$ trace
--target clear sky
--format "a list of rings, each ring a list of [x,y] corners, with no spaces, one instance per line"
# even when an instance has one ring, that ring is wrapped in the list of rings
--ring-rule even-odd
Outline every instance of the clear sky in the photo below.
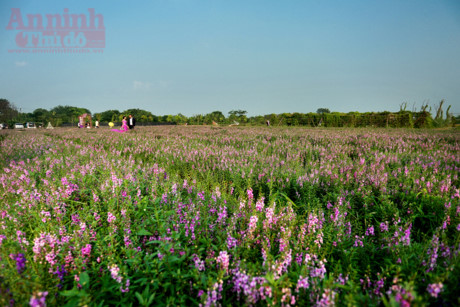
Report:
[[[123,1],[107,0],[91,1],[1,0],[0,6],[0,98],[8,99],[24,112],[31,112],[37,108],[50,109],[60,104],[87,108],[94,113],[111,109],[124,110],[132,108],[145,109],[157,115],[182,113],[187,116],[209,113],[218,110],[227,115],[230,110],[245,109],[249,116],[288,112],[315,112],[319,107],[341,112],[398,111],[402,102],[408,102],[408,109],[419,109],[424,102],[434,107],[443,98],[454,113],[460,113],[460,1],[456,0],[284,0],[181,0]],[[63,14],[66,7],[70,14],[88,14],[88,8],[94,8],[96,14],[102,14],[105,28],[105,47],[102,53],[74,54],[41,54],[9,53],[10,49],[18,49],[15,39],[20,30],[6,30],[12,15],[12,8],[19,8],[24,20],[27,14]]]

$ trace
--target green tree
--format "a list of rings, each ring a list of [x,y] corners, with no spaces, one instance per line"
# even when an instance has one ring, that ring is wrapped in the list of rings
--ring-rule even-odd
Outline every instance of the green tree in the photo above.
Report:
[[[457,116],[453,118],[453,124],[456,125],[460,124],[460,115],[457,115]]]
[[[255,117],[251,117],[248,119],[248,123],[250,123],[252,125],[264,125],[266,122],[266,118],[265,120],[264,116],[253,116]]]
[[[279,124],[279,120],[277,115],[273,113],[272,114],[266,115],[264,117],[266,121],[269,121],[270,125],[277,125]],[[266,124],[266,123],[267,122],[263,123]]]
[[[187,121],[188,120],[186,116],[180,113],[174,116],[174,120],[176,123],[177,124],[185,124]]]
[[[451,107],[450,104],[448,107],[446,111],[446,116],[444,119],[444,113],[443,109],[444,99],[442,99],[439,104],[435,106],[436,111],[436,115],[434,119],[433,118],[433,123],[434,127],[442,127],[451,126],[453,122],[453,115],[449,112]]]
[[[16,118],[18,117],[19,113],[14,105],[6,99],[2,98],[0,98],[0,122],[4,123],[2,122],[8,123],[8,125],[12,125]]]
[[[122,116],[127,116],[131,115],[135,118],[138,123],[149,123],[158,122],[158,117],[154,115],[149,111],[148,111],[136,108],[138,109],[128,109],[122,112]]]
[[[35,109],[32,114],[33,120],[33,121],[38,122],[45,124],[49,121],[50,113],[48,110],[41,108],[37,108],[39,109]]]
[[[204,116],[204,122],[207,124],[211,124],[214,122],[222,124],[225,120],[225,115],[220,111],[214,111],[211,113],[209,113]]]
[[[108,110],[103,112],[94,114],[95,117],[99,119],[100,122],[110,122],[117,121],[120,114],[120,111],[116,110]]]
[[[318,109],[317,109],[316,113],[321,114],[331,113],[331,111],[327,108],[320,108]]]
[[[247,111],[243,110],[233,110],[227,113],[229,113],[229,119],[230,123],[233,123],[235,121],[239,123],[246,123],[247,121],[247,116],[246,118]]]
[[[53,114],[54,119],[56,123],[71,123],[75,124],[78,123],[79,117],[83,114],[90,114],[91,116],[91,113],[88,109],[71,106],[62,106],[60,105],[50,110],[50,113]]]
[[[188,123],[192,125],[202,125],[204,122],[204,116],[200,114],[195,114],[197,115],[194,115],[188,119]]]

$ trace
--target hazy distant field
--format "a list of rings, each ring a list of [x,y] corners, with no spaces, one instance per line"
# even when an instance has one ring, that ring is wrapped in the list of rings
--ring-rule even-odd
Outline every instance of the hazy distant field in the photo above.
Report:
[[[0,302],[1,306],[45,303],[49,305],[202,305],[207,306],[250,305],[303,306],[404,304],[421,305],[458,305],[460,231],[460,133],[452,131],[426,131],[383,129],[319,129],[260,127],[163,126],[159,127],[139,127],[125,134],[110,132],[108,128],[94,129],[67,128],[29,131],[0,131],[0,266]]]

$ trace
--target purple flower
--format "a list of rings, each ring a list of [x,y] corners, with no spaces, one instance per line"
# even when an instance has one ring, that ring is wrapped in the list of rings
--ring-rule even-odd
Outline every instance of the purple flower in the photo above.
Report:
[[[254,215],[255,216],[251,216],[250,219],[249,228],[249,232],[252,233],[255,229],[257,225],[258,219],[258,217]]]
[[[362,247],[364,246],[362,241],[362,237],[361,239],[360,237],[356,235],[355,238],[355,242],[353,246],[356,247],[360,247],[358,246]]]
[[[131,279],[127,279],[125,284],[125,288],[124,289],[121,285],[120,287],[120,291],[123,293],[129,292],[130,280]]]
[[[20,253],[16,254],[10,254],[10,258],[16,261],[16,266],[18,274],[22,274],[24,272],[25,268],[26,259],[24,254],[23,253]]]
[[[256,204],[256,210],[260,211],[261,213],[264,207],[264,197],[263,197],[257,201]]]
[[[90,256],[92,247],[91,244],[86,244],[86,246],[81,249],[82,256],[84,257],[88,257]]]
[[[193,255],[193,259],[195,266],[195,268],[199,271],[204,271],[205,269],[205,264],[204,260],[202,260],[198,257],[199,256],[195,254]]]
[[[374,234],[374,226],[372,226],[368,228],[365,233],[366,236],[371,236],[369,235],[373,236]]]
[[[108,212],[108,216],[107,221],[110,223],[115,220],[116,220],[116,218],[112,213]]]
[[[308,289],[310,285],[309,286],[308,277],[303,278],[300,274],[296,288],[296,292],[299,292],[300,289]]]
[[[108,270],[109,269],[111,273],[111,277],[119,283],[123,282],[122,281],[122,277],[118,275],[120,270],[119,267],[115,264],[110,265],[112,266],[108,266]]]
[[[443,288],[443,284],[441,283],[435,283],[433,284],[429,284],[427,288],[427,290],[431,296],[437,298],[439,293],[441,292]]]
[[[64,277],[67,272],[64,265],[61,265],[61,267],[59,270],[59,265],[57,268],[55,272],[52,273],[56,275],[57,275],[60,280],[61,284],[60,282],[57,286],[60,290],[62,287],[62,282],[64,278]]]
[[[409,224],[409,227],[404,231],[404,235],[400,240],[404,246],[409,246],[410,244],[410,236],[412,225],[413,224]]]
[[[217,263],[220,264],[220,268],[225,270],[226,272],[228,271],[229,261],[230,256],[228,255],[226,251],[220,251],[219,255],[216,260]]]
[[[79,215],[77,214],[75,214],[71,216],[72,222],[72,224],[77,225],[80,223]]]
[[[231,236],[229,235],[227,238],[227,245],[228,249],[232,249],[232,248],[237,246],[237,240]]]
[[[253,191],[250,187],[247,191],[247,193],[249,201],[250,201],[254,198],[253,193]]]
[[[383,232],[384,232],[388,231],[388,226],[387,224],[382,222],[380,225],[380,231]]]
[[[35,307],[41,307],[46,306],[46,297],[48,294],[48,292],[39,292],[35,295],[32,295],[32,296],[29,302],[30,306]]]

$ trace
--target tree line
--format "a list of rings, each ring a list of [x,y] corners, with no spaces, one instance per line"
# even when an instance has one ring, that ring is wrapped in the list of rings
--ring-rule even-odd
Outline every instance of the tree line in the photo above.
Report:
[[[179,125],[255,125],[288,126],[331,127],[394,127],[421,128],[442,127],[455,125],[456,122],[460,123],[460,116],[455,117],[450,112],[450,105],[444,113],[444,99],[433,109],[426,104],[418,110],[407,111],[407,104],[401,104],[399,112],[350,112],[346,113],[332,112],[327,108],[319,108],[316,112],[304,113],[288,113],[247,116],[247,110],[231,110],[226,117],[222,111],[216,111],[206,114],[199,114],[188,117],[180,113],[173,115],[154,115],[150,111],[139,109],[128,109],[123,111],[111,110],[92,114],[89,109],[71,106],[57,106],[49,110],[39,108],[30,113],[24,113],[18,112],[15,106],[6,99],[0,99],[0,122],[5,123],[11,126],[16,122],[35,122],[45,125],[49,122],[54,126],[77,126],[79,116],[86,113],[91,114],[93,123],[97,120],[102,125],[112,122],[117,123],[121,122],[123,116],[131,114],[135,117],[138,125],[174,124]]]

